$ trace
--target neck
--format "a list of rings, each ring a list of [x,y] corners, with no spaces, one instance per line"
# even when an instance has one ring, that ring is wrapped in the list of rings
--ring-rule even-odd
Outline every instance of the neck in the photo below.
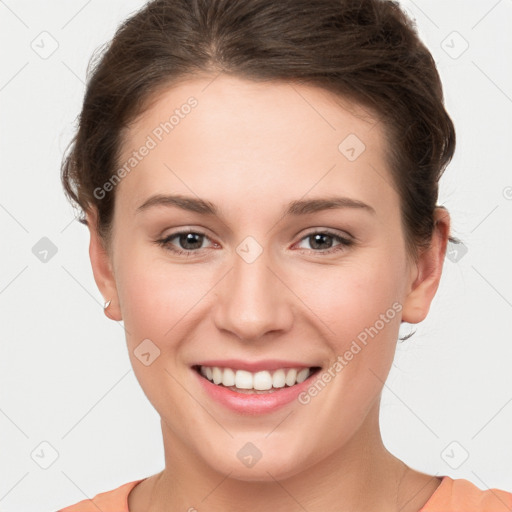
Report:
[[[254,512],[271,507],[276,512],[331,510],[369,512],[377,509],[381,512],[405,512],[410,509],[404,505],[411,501],[411,496],[404,492],[404,478],[410,469],[385,449],[381,438],[379,424],[379,405],[377,402],[355,435],[342,448],[315,464],[285,479],[279,481],[271,477],[266,481],[243,481],[215,471],[179,440],[162,420],[166,467],[157,477],[151,489],[151,496],[145,508],[149,512],[173,512],[180,510],[219,512],[238,512],[242,505],[245,511]]]

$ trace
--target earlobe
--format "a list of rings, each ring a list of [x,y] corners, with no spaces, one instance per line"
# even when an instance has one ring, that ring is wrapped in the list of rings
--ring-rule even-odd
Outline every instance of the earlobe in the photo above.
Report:
[[[122,318],[120,310],[116,284],[110,257],[97,230],[96,218],[97,212],[95,210],[87,212],[87,223],[90,234],[89,254],[93,273],[96,284],[100,292],[109,306],[104,307],[104,312],[107,317],[113,320],[120,321]]]
[[[402,313],[402,321],[413,324],[419,323],[425,319],[429,311],[433,299],[440,283],[447,245],[448,240],[450,233],[450,217],[448,211],[443,207],[436,207],[434,214],[434,221],[435,225],[430,246],[428,248],[421,251],[417,262],[412,267],[410,281],[409,291],[404,301]]]

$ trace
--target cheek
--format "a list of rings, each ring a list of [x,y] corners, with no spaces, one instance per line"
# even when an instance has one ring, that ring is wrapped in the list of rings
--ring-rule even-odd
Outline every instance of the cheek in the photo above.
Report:
[[[393,361],[401,318],[402,307],[396,281],[397,275],[390,270],[395,262],[385,258],[383,264],[378,262],[355,264],[329,272],[332,278],[322,291],[312,286],[308,289],[311,308],[321,320],[317,325],[327,324],[329,328],[325,338],[330,347],[331,358],[320,379],[326,384],[312,385],[303,400],[310,400],[318,423],[342,428],[345,433],[354,432],[366,416],[380,394]],[[331,435],[325,431],[326,440]]]
[[[141,334],[145,336],[150,333],[160,339],[184,315],[191,306],[192,301],[197,299],[200,292],[195,272],[188,272],[187,265],[173,265],[165,259],[164,249],[146,248],[142,247],[138,249],[133,247],[126,251],[120,249],[116,275],[116,281],[122,307],[123,320],[128,332]],[[124,247],[121,242],[120,248]]]
[[[337,268],[326,267],[324,279],[318,279],[318,275],[309,278],[304,289],[308,298],[308,305],[322,321],[316,323],[325,333],[325,338],[330,347],[331,356],[325,377],[329,382],[325,385],[329,390],[321,400],[332,416],[324,421],[336,424],[351,423],[353,428],[363,419],[381,391],[393,361],[400,326],[402,305],[400,292],[401,272],[400,255],[382,254],[378,258],[373,254],[371,260],[358,259]],[[321,288],[318,283],[325,283]]]
[[[338,267],[332,266],[321,267],[316,271],[312,271],[302,278],[301,290],[307,304],[322,322],[326,334],[331,340],[338,354],[347,348],[347,342],[358,337],[364,338],[365,329],[377,324],[377,328],[386,336],[393,330],[398,330],[400,323],[401,298],[400,291],[403,276],[400,272],[401,265],[392,254],[379,259],[372,256],[372,261],[361,259],[342,262]],[[385,329],[382,324],[381,315],[385,316]]]

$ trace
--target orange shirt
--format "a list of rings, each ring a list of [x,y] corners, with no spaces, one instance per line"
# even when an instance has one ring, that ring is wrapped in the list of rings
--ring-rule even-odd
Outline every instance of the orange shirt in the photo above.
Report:
[[[443,475],[441,483],[429,500],[418,512],[512,512],[512,493],[496,489],[482,490],[466,479],[454,479]],[[130,512],[128,506],[128,494],[136,485],[144,479],[139,479],[125,484],[111,491],[100,493],[91,500],[84,500],[56,512],[58,512],[105,512]]]

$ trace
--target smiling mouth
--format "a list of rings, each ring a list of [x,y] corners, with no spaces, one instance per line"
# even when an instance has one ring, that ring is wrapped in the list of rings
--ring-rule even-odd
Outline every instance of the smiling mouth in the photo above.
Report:
[[[245,370],[239,370],[232,368],[226,368],[215,366],[208,366],[196,365],[192,367],[197,373],[210,382],[215,385],[229,389],[236,392],[248,394],[256,394],[273,393],[279,391],[280,389],[292,387],[303,382],[314,375],[319,372],[321,368],[317,366],[307,368],[285,368],[269,371],[250,372]]]

